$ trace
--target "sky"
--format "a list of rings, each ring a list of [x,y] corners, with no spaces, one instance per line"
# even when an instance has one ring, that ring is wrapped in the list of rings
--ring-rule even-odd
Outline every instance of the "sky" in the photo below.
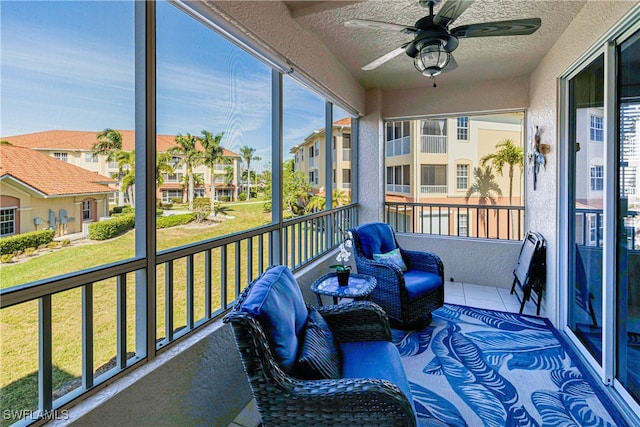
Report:
[[[134,129],[134,1],[11,1],[1,0],[0,5],[0,131],[1,137],[51,130],[79,130],[100,131],[107,128],[127,130]],[[261,159],[256,166],[267,165],[271,159],[271,71],[269,67],[168,3],[158,2],[157,10],[157,134],[200,134],[202,130],[225,133],[221,145],[237,153],[244,144],[254,148]],[[284,156],[290,157],[289,149],[314,131],[324,127],[324,100],[285,75],[283,90]],[[334,120],[347,117],[343,111],[335,111]]]

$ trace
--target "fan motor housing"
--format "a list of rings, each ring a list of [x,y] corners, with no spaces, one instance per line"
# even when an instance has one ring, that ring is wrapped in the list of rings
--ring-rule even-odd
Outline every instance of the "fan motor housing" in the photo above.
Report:
[[[413,42],[410,43],[405,49],[408,56],[415,58],[421,50],[423,46],[435,44],[440,44],[443,46],[444,50],[450,53],[457,48],[459,44],[459,40],[455,37],[448,34],[444,31],[433,31],[417,35]]]

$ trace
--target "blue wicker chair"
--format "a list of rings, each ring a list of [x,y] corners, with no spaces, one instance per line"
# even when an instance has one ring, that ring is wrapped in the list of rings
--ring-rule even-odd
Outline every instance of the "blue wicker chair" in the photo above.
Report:
[[[354,257],[358,273],[370,275],[376,278],[377,285],[369,296],[370,300],[381,306],[385,311],[394,327],[403,328],[415,328],[427,325],[431,322],[431,312],[442,306],[444,302],[444,272],[443,263],[437,255],[428,252],[408,251],[399,247],[393,229],[387,223],[375,222],[361,225],[351,230],[354,244]]]
[[[417,426],[417,421],[412,396],[397,348],[391,342],[391,332],[386,315],[380,307],[368,301],[312,308],[304,303],[299,287],[289,269],[284,266],[276,266],[269,269],[244,290],[231,312],[223,320],[232,326],[237,346],[264,426]],[[312,318],[318,312],[326,322],[339,346],[340,375],[334,379],[303,379],[298,363],[306,339],[305,332]]]

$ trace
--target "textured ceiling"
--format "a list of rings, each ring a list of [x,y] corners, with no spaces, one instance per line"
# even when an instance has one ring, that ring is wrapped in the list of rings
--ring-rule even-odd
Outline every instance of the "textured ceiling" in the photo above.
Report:
[[[361,67],[388,52],[413,39],[411,35],[366,28],[346,28],[343,23],[351,19],[363,19],[381,21],[411,26],[419,19],[428,14],[428,10],[419,5],[418,0],[371,0],[367,1],[285,1],[292,17],[320,39],[365,88],[379,87],[385,89],[419,87],[433,84],[433,82],[416,71],[411,58],[404,54],[371,71],[362,71]],[[585,3],[585,0],[476,0],[449,28],[476,23],[528,18],[541,18],[542,24],[536,33],[526,36],[471,38],[460,39],[460,46],[453,52],[458,68],[435,78],[438,85],[467,84],[488,80],[525,77],[529,75]],[[435,14],[443,4],[441,3],[435,7]]]

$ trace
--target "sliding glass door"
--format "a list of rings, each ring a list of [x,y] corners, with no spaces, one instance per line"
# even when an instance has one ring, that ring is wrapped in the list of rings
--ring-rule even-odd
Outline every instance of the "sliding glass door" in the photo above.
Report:
[[[577,337],[598,363],[602,364],[602,290],[604,238],[603,227],[603,200],[607,173],[605,161],[604,61],[604,54],[601,54],[569,81],[569,160],[569,221],[570,225],[568,250],[570,271],[568,298],[568,325]]]
[[[616,378],[624,388],[636,401],[640,403],[640,217],[640,193],[637,188],[640,169],[640,71],[640,30],[619,45],[618,52],[618,87],[617,91],[619,158],[617,177],[617,246],[616,309]]]
[[[567,227],[560,232],[563,257],[561,264],[567,283],[563,316],[568,334],[594,369],[599,373],[604,384],[612,386],[630,406],[637,408],[640,401],[640,99],[640,23],[611,39],[615,41],[594,50],[586,60],[564,76],[561,83],[565,109],[562,118],[564,139],[563,156],[567,168],[561,186],[566,198],[561,204]]]

